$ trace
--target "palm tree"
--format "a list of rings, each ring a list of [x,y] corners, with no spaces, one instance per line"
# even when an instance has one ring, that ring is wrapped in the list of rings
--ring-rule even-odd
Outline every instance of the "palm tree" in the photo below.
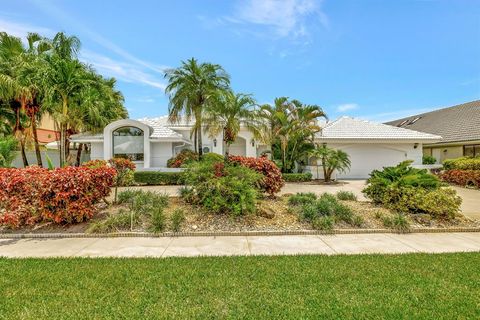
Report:
[[[167,70],[164,77],[169,81],[165,91],[170,100],[169,109],[169,120],[173,122],[179,122],[183,114],[189,122],[193,117],[195,122],[190,135],[194,136],[195,146],[200,156],[203,154],[202,145],[203,112],[209,106],[213,105],[217,101],[219,96],[223,91],[227,90],[230,82],[228,75],[220,65],[208,63],[198,63],[196,59],[192,58],[186,61],[182,61],[182,65],[179,68]]]
[[[348,154],[342,150],[338,150],[330,148],[325,145],[321,145],[314,149],[311,153],[311,155],[321,160],[321,164],[323,169],[324,181],[330,183],[332,174],[335,170],[340,173],[346,172],[350,167],[351,163]]]
[[[225,156],[228,157],[230,146],[236,139],[242,125],[244,125],[249,128],[253,126],[253,117],[252,108],[255,104],[255,101],[251,95],[241,94],[236,94],[230,90],[225,92],[221,99],[207,110],[204,121],[205,125],[205,129],[209,134],[212,139],[221,132],[223,133],[223,140],[226,147],[225,152]]]

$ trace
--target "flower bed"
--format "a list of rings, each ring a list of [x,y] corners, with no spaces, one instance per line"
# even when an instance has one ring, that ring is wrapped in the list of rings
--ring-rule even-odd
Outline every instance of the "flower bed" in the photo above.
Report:
[[[83,167],[68,167],[51,170],[38,167],[30,167],[23,169],[0,169],[0,225],[6,225],[13,228],[17,228],[24,225],[31,225],[42,222],[67,223],[81,222],[91,218],[97,211],[95,205],[109,195],[116,175],[116,169],[104,166],[93,168]]]

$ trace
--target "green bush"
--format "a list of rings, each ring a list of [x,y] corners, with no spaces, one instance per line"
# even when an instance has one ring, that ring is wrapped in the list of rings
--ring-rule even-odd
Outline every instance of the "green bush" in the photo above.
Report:
[[[14,137],[0,137],[0,167],[10,167],[12,162],[15,158],[15,152],[17,144],[17,142]]]
[[[443,168],[446,170],[458,169],[461,170],[480,170],[480,157],[461,157],[463,158],[452,159],[448,159],[443,162]]]
[[[256,200],[259,193],[257,187],[262,176],[253,170],[242,166],[232,165],[223,163],[201,162],[190,164],[185,174],[185,179],[187,186],[193,191],[189,195],[191,201],[215,213],[226,213],[234,215],[242,215],[256,212]]]
[[[410,229],[410,225],[407,219],[404,214],[398,213],[391,217],[383,217],[383,223],[385,227],[394,229],[400,231],[406,231]]]
[[[186,220],[184,211],[181,209],[177,209],[172,213],[171,220],[171,227],[173,232],[179,232],[181,229],[181,227],[185,220]]]
[[[298,193],[289,197],[288,200],[288,204],[292,206],[302,206],[306,204],[313,203],[317,198],[316,194],[310,192],[308,193]]]
[[[307,182],[312,180],[312,174],[308,172],[306,173],[282,173],[282,176],[285,182]]]
[[[422,160],[422,164],[425,165],[431,165],[436,163],[436,158],[432,156],[427,155],[423,155]]]
[[[155,207],[150,210],[150,230],[154,232],[162,232],[165,228],[166,218],[164,212],[164,208],[162,207]]]
[[[195,162],[199,160],[199,154],[194,151],[187,149],[183,149],[185,150],[180,151],[177,155],[167,160],[167,167],[172,168],[176,168],[185,167],[189,165],[191,163]]]
[[[336,197],[340,200],[353,201],[357,201],[357,197],[353,192],[349,191],[339,191],[336,193]]]
[[[208,162],[212,163],[223,162],[225,161],[225,157],[221,155],[216,153],[211,152],[203,155],[201,159],[202,162]]]
[[[351,223],[350,221],[351,225],[358,227],[360,227],[362,226],[364,222],[364,218],[358,215],[354,215],[353,217],[352,215]]]
[[[171,172],[149,171],[134,171],[134,179],[136,183],[150,185],[182,185],[185,181],[183,172]]]
[[[326,230],[324,231],[332,230],[335,222],[333,217],[327,216],[319,216],[321,217],[316,217],[312,222],[312,227],[317,230]]]

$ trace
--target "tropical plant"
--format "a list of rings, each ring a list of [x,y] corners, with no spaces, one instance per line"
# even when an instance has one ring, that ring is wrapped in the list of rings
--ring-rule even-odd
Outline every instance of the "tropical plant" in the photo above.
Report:
[[[350,167],[351,163],[348,154],[342,150],[329,148],[325,145],[320,145],[310,152],[310,155],[320,160],[323,171],[324,181],[330,183],[333,172],[336,171],[340,173],[346,172]]]
[[[14,160],[15,156],[15,152],[14,152],[16,148],[17,142],[13,137],[0,137],[0,167],[10,167],[13,160]]]
[[[319,132],[320,128],[317,121],[318,117],[327,117],[319,106],[303,104],[297,100],[290,100],[285,96],[280,98],[276,98],[273,105],[261,105],[255,112],[255,116],[258,120],[252,130],[256,138],[260,141],[270,146],[270,150],[274,159],[280,159],[282,172],[291,172],[295,169],[296,164],[306,158],[310,150],[314,148],[313,142],[315,133]]]
[[[194,146],[201,157],[203,154],[202,137],[203,125],[203,114],[207,108],[212,108],[217,102],[222,93],[227,90],[230,82],[228,75],[220,65],[208,63],[199,63],[196,59],[192,58],[186,61],[182,61],[182,65],[179,68],[167,70],[165,74],[168,84],[165,90],[170,99],[169,108],[169,120],[172,122],[179,122],[183,116],[188,121],[194,120],[194,124],[190,135],[194,137]]]
[[[422,160],[422,164],[427,165],[435,164],[436,162],[436,158],[432,156],[427,155],[423,155]]]
[[[255,105],[255,101],[251,95],[241,94],[235,94],[232,90],[227,90],[221,95],[216,103],[211,105],[207,108],[204,121],[206,130],[212,139],[221,133],[223,134],[223,141],[225,144],[225,157],[228,157],[230,145],[235,141],[242,125],[248,128],[255,127],[252,109]]]

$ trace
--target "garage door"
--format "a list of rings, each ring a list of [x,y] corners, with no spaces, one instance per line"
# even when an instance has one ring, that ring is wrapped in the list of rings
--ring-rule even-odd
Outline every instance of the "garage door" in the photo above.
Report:
[[[390,149],[383,145],[374,145],[359,144],[351,146],[343,147],[338,148],[348,153],[351,161],[351,169],[345,173],[337,175],[337,178],[344,179],[364,179],[369,177],[370,172],[376,169],[381,169],[386,166],[394,166],[403,161],[407,160],[405,151]]]

